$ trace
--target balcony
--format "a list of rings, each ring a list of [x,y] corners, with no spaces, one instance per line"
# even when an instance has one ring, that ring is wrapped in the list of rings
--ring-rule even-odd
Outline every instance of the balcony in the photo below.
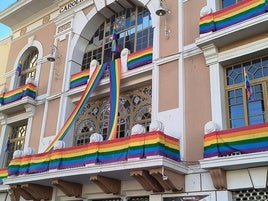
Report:
[[[15,112],[24,110],[29,105],[33,105],[35,104],[36,92],[36,86],[32,83],[28,83],[24,85],[15,89],[5,92],[4,91],[1,95],[0,93],[0,102],[1,106],[0,108],[0,112],[4,114],[9,114]]]
[[[268,165],[268,123],[263,123],[265,124],[260,124],[247,126],[239,128],[225,130],[219,131],[215,131],[205,135],[204,140],[204,159],[200,161],[201,167],[206,169],[213,168],[222,168],[227,170],[245,168]]]
[[[93,142],[85,145],[58,149],[47,152],[37,154],[15,157],[10,163],[7,169],[0,170],[0,179],[4,185],[10,185],[12,190],[16,191],[21,193],[25,189],[31,191],[32,187],[41,188],[33,191],[37,192],[40,190],[51,192],[50,189],[53,185],[60,188],[66,195],[81,197],[81,189],[84,184],[94,183],[100,187],[104,193],[119,193],[121,182],[133,178],[137,180],[145,190],[157,192],[170,191],[184,191],[184,176],[187,171],[186,167],[180,163],[180,143],[178,139],[167,135],[159,131],[152,131],[147,133],[133,135],[123,138],[99,142]],[[42,199],[51,197],[50,193],[45,196],[40,193],[31,195],[35,199]],[[74,192],[74,186],[81,188]]]
[[[199,25],[200,38],[197,39],[197,44],[200,46],[204,46],[212,43],[219,48],[247,38],[252,37],[263,34],[267,33],[268,21],[268,0],[244,0],[234,5],[212,13],[210,8],[205,8],[202,12],[201,10],[201,15]]]
[[[129,53],[127,49],[122,50],[120,60],[122,69],[122,73],[129,71],[148,64],[152,63],[153,49],[152,47],[149,47],[130,54]],[[71,75],[70,84],[70,89],[72,89],[87,84],[87,81],[90,75],[90,73],[89,68],[85,70],[77,73],[75,73]],[[90,66],[94,66],[97,67],[98,63],[92,64],[92,62]]]

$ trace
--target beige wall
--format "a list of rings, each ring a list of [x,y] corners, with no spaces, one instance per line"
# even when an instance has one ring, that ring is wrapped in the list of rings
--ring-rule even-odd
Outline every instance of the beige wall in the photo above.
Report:
[[[1,51],[0,58],[0,89],[4,88],[5,86],[6,81],[5,74],[7,66],[7,61],[9,53],[10,45],[10,40],[8,39],[2,39],[4,40],[0,40],[0,53]]]
[[[58,99],[54,99],[56,100],[49,101],[49,108],[47,116],[47,121],[45,127],[45,137],[54,135],[58,134],[56,132],[57,124],[58,114],[60,106],[60,100]]]
[[[188,45],[194,43],[196,38],[200,37],[199,36],[199,27],[200,11],[206,4],[206,0],[197,0],[199,1],[193,0],[188,0],[188,1],[184,3],[184,45]]]
[[[178,85],[178,61],[173,61],[175,62],[170,62],[164,65],[159,67],[159,112],[163,111],[168,110],[174,109],[178,107],[178,92],[179,94]]]
[[[174,52],[178,52],[178,5],[178,1],[170,0],[168,2],[167,0],[168,8],[169,8],[171,13],[164,16],[160,17],[160,30],[159,53],[160,57],[163,57],[174,54]],[[170,30],[170,36],[167,40],[167,38],[165,38],[165,19],[167,28],[168,29]]]
[[[44,105],[38,105],[40,106],[36,106],[35,111],[34,117],[31,130],[30,141],[29,143],[30,147],[34,147],[35,150],[38,150],[39,148],[39,142],[41,131],[42,125],[41,123],[43,119],[44,109]]]
[[[211,112],[210,91],[210,87],[209,68],[205,66],[205,61],[202,55],[197,55],[199,56],[192,57],[185,60],[185,83],[186,87],[185,92],[185,102],[186,106],[185,110],[186,116],[185,123],[186,121],[186,156],[187,160],[194,161],[198,160],[203,158],[203,146],[204,126],[207,122],[211,120]]]
[[[52,83],[51,95],[56,94],[61,92],[63,82],[63,78],[65,70],[65,64],[66,52],[68,48],[68,39],[64,39],[66,40],[58,41],[57,46],[57,50],[58,56],[55,61],[54,64],[54,69]]]

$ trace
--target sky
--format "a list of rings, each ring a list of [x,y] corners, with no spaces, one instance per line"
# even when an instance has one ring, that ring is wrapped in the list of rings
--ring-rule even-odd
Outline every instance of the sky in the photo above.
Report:
[[[0,39],[5,37],[11,33],[11,29],[5,25],[0,22]],[[0,0],[0,12],[2,11],[9,6],[17,1],[18,0]]]

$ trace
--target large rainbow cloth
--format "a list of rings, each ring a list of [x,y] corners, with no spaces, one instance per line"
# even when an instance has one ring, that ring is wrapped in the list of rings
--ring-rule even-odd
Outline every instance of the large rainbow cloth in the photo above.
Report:
[[[268,11],[268,0],[245,0],[231,6],[223,9],[200,17],[199,27],[200,31],[200,34],[216,31],[224,28],[241,22],[262,14],[263,14]]]
[[[224,156],[238,152],[242,154],[254,153],[257,152],[268,151],[268,123],[263,123],[265,124],[260,124],[247,126],[243,127],[219,131],[215,131],[205,135],[204,140],[204,158],[208,158],[217,156],[218,157]]]
[[[96,68],[89,80],[85,90],[84,91],[78,103],[75,108],[69,116],[65,123],[56,136],[50,144],[46,149],[45,152],[47,152],[53,149],[53,147],[58,140],[62,140],[68,132],[69,129],[72,125],[76,119],[80,114],[91,95],[95,88],[98,84],[101,79],[104,72],[107,66],[107,64],[106,63],[96,67]]]
[[[117,130],[118,113],[119,99],[120,85],[121,65],[120,66],[121,62],[120,59],[117,59],[110,62],[110,108],[109,127],[109,136],[108,140],[114,139],[116,138]]]

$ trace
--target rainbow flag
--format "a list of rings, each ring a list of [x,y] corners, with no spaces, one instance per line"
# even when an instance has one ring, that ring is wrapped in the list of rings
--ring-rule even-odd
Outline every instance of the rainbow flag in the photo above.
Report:
[[[115,54],[119,52],[120,52],[120,48],[118,44],[118,36],[117,31],[116,24],[115,22],[113,27],[112,34],[112,45],[111,50],[113,54]]]
[[[218,11],[201,17],[200,19],[199,26],[199,30],[200,34],[207,33],[212,31],[216,31],[224,28],[238,23],[249,19],[259,15],[264,14],[267,10],[268,0],[245,0],[231,6]]]
[[[71,78],[70,85],[70,89],[72,89],[76,87],[81,86],[87,83],[87,81],[89,77],[89,69],[87,69],[85,70],[72,75]]]
[[[58,140],[62,140],[67,133],[69,129],[74,122],[77,118],[82,110],[89,99],[92,93],[98,84],[106,68],[107,64],[106,63],[97,67],[90,78],[90,79],[78,103],[75,108],[69,116],[68,118],[59,132],[50,144],[46,149],[45,152],[50,151],[52,150],[54,145]]]
[[[180,152],[179,139],[164,134],[164,133],[157,131],[134,135],[101,142],[96,142],[83,145],[54,150],[38,154],[30,155],[12,159],[8,167],[8,176],[25,174],[33,174],[50,171],[51,170],[59,170],[69,168],[82,167],[86,165],[96,165],[97,168],[102,163],[110,163],[124,161],[132,158],[139,157],[141,158],[153,156],[163,156],[176,161],[180,161]],[[7,177],[7,172],[3,170],[2,177],[3,178]],[[1,178],[1,170],[0,172],[0,180]]]
[[[117,59],[110,62],[110,105],[109,124],[109,135],[108,140],[115,139],[117,136],[117,132],[118,114],[119,100],[120,88],[121,68],[121,60],[119,59]]]
[[[244,127],[225,130],[220,131],[216,131],[205,135],[204,138],[204,158],[207,158],[217,156],[219,157],[234,153],[235,152],[241,152],[242,154],[258,152],[264,151],[268,151],[268,123],[263,123],[265,124],[261,124],[246,126]]]
[[[246,70],[244,66],[244,80],[246,92],[247,94],[247,98],[250,100],[254,100],[253,91],[251,86],[250,85],[249,78]]]
[[[20,76],[22,71],[22,65],[20,61],[18,65],[17,64],[16,72],[18,72],[18,76]]]
[[[8,177],[8,173],[7,168],[1,168],[0,171],[0,184],[3,184],[3,179],[7,178]]]
[[[2,104],[6,104],[22,99],[22,98],[27,96],[32,98],[35,99],[36,95],[36,86],[34,84],[30,83],[29,83],[25,85],[10,91],[4,92],[2,95]]]
[[[151,46],[140,51],[138,51],[129,55],[127,65],[129,70],[151,63],[152,63],[153,48]]]

